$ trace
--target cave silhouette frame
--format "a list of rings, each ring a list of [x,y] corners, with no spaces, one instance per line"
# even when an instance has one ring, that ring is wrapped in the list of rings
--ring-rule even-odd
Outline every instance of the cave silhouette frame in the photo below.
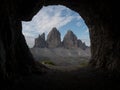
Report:
[[[113,23],[114,20],[112,10],[114,10],[113,8],[113,4],[110,0],[109,2],[100,0],[94,1],[93,2],[88,0],[75,0],[73,3],[73,0],[40,0],[18,0],[20,1],[14,0],[9,0],[11,1],[5,0],[1,0],[0,3],[0,12],[1,10],[0,19],[0,47],[0,75],[2,78],[9,77],[14,77],[14,75],[24,75],[28,73],[29,72],[34,71],[35,65],[34,59],[33,58],[27,45],[24,37],[22,33],[22,26],[21,21],[30,21],[34,15],[38,12],[43,5],[47,6],[50,5],[59,5],[57,4],[63,5],[79,13],[81,16],[85,21],[88,27],[90,32],[91,46],[91,60],[89,64],[91,67],[98,68],[102,70],[109,71],[111,72],[114,71],[120,72],[120,52],[119,54],[120,48],[120,36],[118,30],[118,26],[120,26],[116,23]]]

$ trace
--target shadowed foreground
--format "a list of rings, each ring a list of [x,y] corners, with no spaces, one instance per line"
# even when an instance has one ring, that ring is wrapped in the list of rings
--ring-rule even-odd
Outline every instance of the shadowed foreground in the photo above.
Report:
[[[113,75],[106,73],[98,72],[95,70],[90,69],[86,68],[82,68],[80,69],[75,71],[65,72],[54,70],[49,70],[48,72],[41,75],[35,75],[35,74],[23,77],[17,80],[16,81],[12,86],[13,87],[9,87],[9,90],[11,88],[16,90],[20,90],[24,89],[25,90],[39,90],[37,89],[42,90],[119,90],[120,88],[119,84],[120,80],[118,76],[120,75]],[[8,88],[6,88],[7,90],[8,90]]]

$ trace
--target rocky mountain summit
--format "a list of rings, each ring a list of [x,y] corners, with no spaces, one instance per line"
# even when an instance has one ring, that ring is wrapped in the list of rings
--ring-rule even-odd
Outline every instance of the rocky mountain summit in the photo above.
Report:
[[[68,32],[67,30],[67,33],[64,37],[63,42],[63,46],[66,48],[77,48],[78,47],[77,42],[78,44],[77,39],[76,35],[73,33],[73,32],[69,30]]]
[[[59,31],[54,27],[49,33],[47,37],[47,41],[46,41],[48,45],[48,48],[54,48],[62,46],[61,45],[61,36]]]
[[[43,48],[48,47],[48,46],[45,40],[45,33],[44,33],[40,35],[39,34],[38,38],[35,39],[35,43],[34,47],[36,47]]]
[[[47,40],[45,40],[45,33],[42,33],[44,34],[37,36],[39,37],[35,39],[35,43],[34,47],[37,48],[60,48],[58,47],[63,48],[69,49],[76,48],[80,48],[84,50],[88,48],[88,46],[86,46],[86,44],[79,39],[77,37],[71,30],[68,30],[66,34],[63,39],[63,41],[61,41],[61,35],[59,31],[58,32],[57,28],[54,27],[48,34],[47,36]]]

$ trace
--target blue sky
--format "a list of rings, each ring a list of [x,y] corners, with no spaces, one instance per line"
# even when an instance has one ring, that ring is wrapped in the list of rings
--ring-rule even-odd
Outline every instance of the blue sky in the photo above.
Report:
[[[90,42],[89,35],[88,27],[86,25],[84,21],[79,14],[64,6],[58,5],[54,5],[50,6],[43,6],[41,10],[35,15],[31,21],[27,22],[22,21],[22,25],[23,33],[27,42],[28,46],[31,47],[34,45],[34,39],[39,36],[38,35],[43,33],[44,31],[46,34],[47,35],[50,30],[54,27],[55,27],[59,30],[61,34],[61,36],[62,40],[64,36],[68,30],[72,30],[76,35],[79,38],[77,39],[81,39],[84,43],[85,41],[86,45],[90,46]]]

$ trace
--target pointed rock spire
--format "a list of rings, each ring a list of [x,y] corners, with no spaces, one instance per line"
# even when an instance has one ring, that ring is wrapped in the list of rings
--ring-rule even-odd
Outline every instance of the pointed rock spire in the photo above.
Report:
[[[59,31],[58,32],[57,28],[54,27],[49,33],[47,37],[47,43],[49,48],[55,48],[60,46],[61,44],[61,35]]]
[[[38,38],[35,39],[35,43],[34,47],[44,48],[47,47],[47,44],[45,40],[45,33],[44,33],[40,35],[39,34]]]
[[[77,38],[75,34],[70,30],[68,31],[67,32],[67,33],[64,37],[63,42],[63,46],[66,48],[77,48]]]

